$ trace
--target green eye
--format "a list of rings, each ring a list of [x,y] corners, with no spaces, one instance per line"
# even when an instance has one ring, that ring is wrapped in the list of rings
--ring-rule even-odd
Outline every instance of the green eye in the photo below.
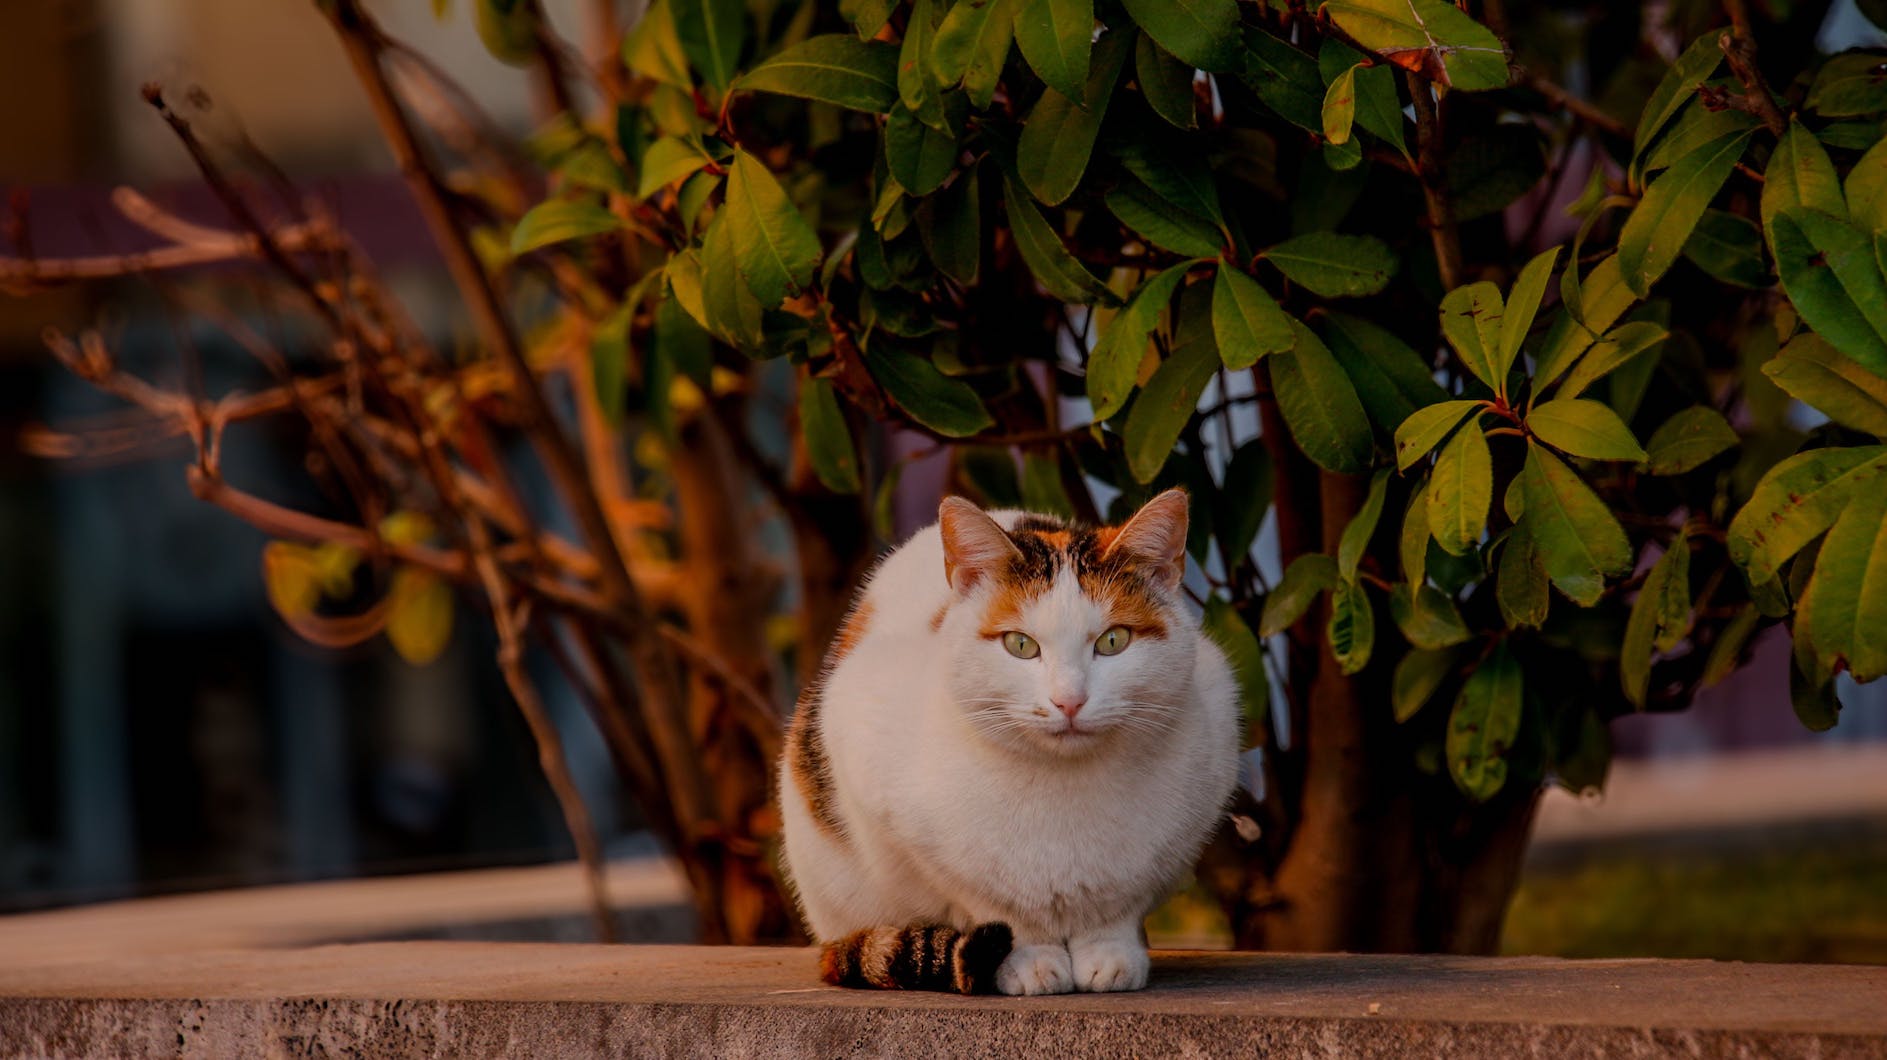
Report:
[[[1025,634],[1013,631],[1004,633],[1002,637],[1003,646],[1013,656],[1020,659],[1033,659],[1040,655],[1039,645],[1030,637]]]
[[[1103,656],[1110,656],[1117,655],[1127,647],[1132,638],[1131,632],[1126,628],[1119,625],[1104,632],[1095,644],[1096,653]]]

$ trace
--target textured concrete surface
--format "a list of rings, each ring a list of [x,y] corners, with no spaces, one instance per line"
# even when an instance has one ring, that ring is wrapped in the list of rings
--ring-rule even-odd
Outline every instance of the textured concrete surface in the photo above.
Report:
[[[0,1056],[473,1056],[796,1057],[1232,1056],[1611,1057],[1664,1056],[1887,1057],[1887,968],[1669,962],[1167,953],[1156,957],[1152,988],[1137,994],[1024,999],[838,991],[816,983],[813,951],[649,946],[402,942],[251,951],[219,950],[45,963],[0,957]]]

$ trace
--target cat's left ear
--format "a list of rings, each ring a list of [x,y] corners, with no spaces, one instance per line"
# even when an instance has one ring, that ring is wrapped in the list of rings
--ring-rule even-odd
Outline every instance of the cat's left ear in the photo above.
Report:
[[[1163,587],[1170,590],[1178,585],[1184,576],[1188,527],[1189,499],[1184,489],[1174,488],[1163,492],[1148,502],[1113,534],[1105,549],[1104,558],[1124,553],[1148,568]]]

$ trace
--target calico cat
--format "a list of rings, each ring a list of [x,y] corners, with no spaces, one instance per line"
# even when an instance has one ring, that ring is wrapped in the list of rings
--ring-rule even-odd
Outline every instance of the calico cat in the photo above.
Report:
[[[1123,525],[1094,529],[1012,510],[987,513],[957,497],[942,502],[939,523],[918,532],[879,564],[833,642],[821,677],[801,694],[779,768],[786,862],[804,919],[822,944],[825,980],[847,986],[1037,994],[1140,989],[1149,975],[1142,920],[1184,874],[1221,819],[1236,780],[1238,695],[1228,664],[1182,597],[1188,497],[1174,489],[1155,497]]]

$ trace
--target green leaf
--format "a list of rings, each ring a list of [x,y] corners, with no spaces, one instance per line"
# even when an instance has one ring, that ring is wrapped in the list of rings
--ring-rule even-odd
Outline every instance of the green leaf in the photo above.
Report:
[[[857,494],[861,488],[858,462],[850,430],[831,383],[824,378],[808,377],[800,385],[798,399],[799,424],[809,460],[817,477],[828,489],[841,494]]]
[[[1562,310],[1552,324],[1538,354],[1534,376],[1534,391],[1542,390],[1567,371],[1636,301],[1636,296],[1623,281],[1617,257],[1614,253],[1593,267],[1582,288],[1578,283],[1576,261],[1562,272]]]
[[[1742,653],[1760,623],[1761,613],[1753,604],[1744,607],[1721,631],[1712,647],[1700,679],[1700,685],[1707,688],[1717,685],[1740,666]]]
[[[1354,123],[1381,138],[1405,157],[1409,157],[1404,135],[1405,118],[1396,86],[1396,76],[1386,64],[1361,65],[1365,56],[1333,38],[1325,38],[1318,52],[1318,66],[1325,80],[1333,82],[1347,70],[1353,72],[1355,103]]]
[[[936,32],[931,53],[932,71],[938,82],[946,88],[961,84],[972,105],[980,111],[990,105],[1012,42],[1018,0],[960,0],[949,11]]]
[[[1560,247],[1556,245],[1534,257],[1523,269],[1514,283],[1502,313],[1498,360],[1494,363],[1496,377],[1504,380],[1517,360],[1532,325],[1559,254]]]
[[[546,246],[575,239],[584,238],[622,229],[625,223],[618,216],[601,206],[589,201],[554,199],[537,204],[521,217],[511,234],[510,247],[512,255],[521,255]]]
[[[1453,289],[1443,299],[1440,305],[1441,330],[1464,364],[1476,377],[1500,394],[1505,393],[1506,375],[1498,370],[1504,313],[1503,299],[1497,286],[1486,280]]]
[[[1061,203],[1074,192],[1086,170],[1117,80],[1131,44],[1131,36],[1116,32],[1104,35],[1094,46],[1091,68],[1082,91],[1072,98],[1052,88],[1042,94],[1024,121],[1015,159],[1020,177],[1040,201],[1052,205]]]
[[[1572,469],[1539,445],[1530,444],[1522,476],[1526,523],[1552,583],[1571,600],[1587,608],[1595,604],[1602,593],[1605,577],[1625,574],[1632,566],[1632,551],[1628,539],[1612,512]]]
[[[1454,646],[1472,639],[1473,634],[1466,626],[1453,599],[1433,586],[1401,585],[1390,594],[1390,606],[1392,618],[1409,642],[1418,649],[1430,650]]]
[[[669,0],[681,45],[691,64],[717,89],[726,89],[738,68],[746,26],[745,4],[740,0]]]
[[[1683,255],[1713,278],[1731,285],[1758,289],[1768,287],[1773,282],[1763,256],[1761,230],[1755,222],[1727,211],[1712,209],[1705,212],[1684,247]]]
[[[1829,416],[1842,425],[1887,439],[1887,381],[1840,354],[1819,336],[1807,332],[1798,335],[1761,369],[1785,392]]]
[[[1380,430],[1391,433],[1419,408],[1448,398],[1419,354],[1392,333],[1372,323],[1343,314],[1327,313],[1323,318],[1323,334],[1331,351],[1349,376],[1369,414]]]
[[[1020,487],[1023,506],[1027,511],[1057,516],[1066,519],[1075,519],[1075,510],[1063,484],[1059,462],[1054,453],[1031,449],[1023,454]]]
[[[1633,321],[1616,327],[1592,346],[1567,375],[1559,391],[1560,398],[1572,398],[1582,393],[1593,383],[1628,363],[1647,354],[1668,339],[1668,331],[1652,321]]]
[[[944,183],[953,171],[961,149],[956,137],[949,132],[925,124],[911,111],[898,107],[893,109],[886,123],[884,141],[887,165],[896,181],[908,193],[915,196],[929,195]]]
[[[1770,231],[1773,251],[1782,285],[1803,321],[1841,351],[1878,374],[1887,375],[1887,291],[1887,286],[1870,240],[1844,221],[1812,209],[1788,208],[1772,217]]]
[[[947,437],[968,437],[993,426],[994,422],[974,389],[964,382],[944,376],[930,360],[883,344],[875,344],[865,358],[868,371],[899,407],[920,424]]]
[[[1722,414],[1709,407],[1700,405],[1684,409],[1667,419],[1653,434],[1647,444],[1646,468],[1654,475],[1675,475],[1690,471],[1737,445],[1740,438]]]
[[[1158,475],[1173,452],[1182,431],[1197,409],[1199,399],[1219,367],[1219,356],[1209,328],[1198,326],[1184,329],[1184,340],[1176,343],[1171,354],[1150,377],[1130,411],[1122,433],[1130,472],[1139,483],[1150,483]]]
[[[1267,716],[1269,692],[1269,682],[1264,668],[1262,649],[1257,639],[1233,606],[1216,594],[1207,600],[1203,614],[1202,629],[1224,652],[1240,690],[1241,714],[1248,726],[1264,724]]]
[[[1713,140],[1676,162],[1653,181],[1625,224],[1619,238],[1618,257],[1623,276],[1632,290],[1642,297],[1678,257],[1695,226],[1739,160],[1752,133],[1746,129]]]
[[[687,56],[682,48],[670,0],[652,0],[641,19],[624,35],[621,50],[622,60],[629,69],[664,84],[685,90],[692,90],[693,82],[687,70]]]
[[[1356,66],[1351,66],[1329,83],[1324,97],[1321,110],[1322,133],[1327,143],[1340,145],[1349,141],[1356,110]]]
[[[1790,208],[1808,208],[1839,217],[1844,215],[1846,206],[1841,186],[1831,161],[1815,136],[1793,118],[1766,165],[1760,203],[1762,224],[1773,248],[1775,237],[1772,227],[1776,216]]]
[[[1344,581],[1333,590],[1331,611],[1327,625],[1327,637],[1341,672],[1346,675],[1358,673],[1366,666],[1372,653],[1374,641],[1374,613],[1366,591],[1363,586],[1353,581]]]
[[[1364,503],[1346,526],[1340,537],[1338,553],[1338,570],[1344,580],[1354,580],[1360,562],[1379,523],[1390,472],[1382,468],[1374,474]]]
[[[1631,704],[1642,710],[1645,705],[1653,649],[1672,650],[1689,631],[1691,603],[1689,580],[1690,549],[1686,538],[1679,536],[1649,572],[1630,613],[1622,643],[1619,666],[1622,690]]]
[[[1471,91],[1504,87],[1509,82],[1506,53],[1498,37],[1446,0],[1327,0],[1321,10],[1363,46],[1381,54],[1391,62],[1445,86]]]
[[[1665,74],[1646,102],[1636,130],[1632,155],[1634,176],[1638,171],[1637,164],[1652,141],[1679,111],[1694,100],[1698,90],[1722,62],[1723,53],[1718,43],[1722,31],[1713,29],[1693,41]]]
[[[1496,600],[1502,619],[1511,629],[1540,627],[1546,620],[1550,605],[1549,580],[1542,558],[1524,523],[1514,527],[1505,538],[1497,568]]]
[[[1398,470],[1405,470],[1425,457],[1454,431],[1461,422],[1483,406],[1482,401],[1461,399],[1440,402],[1416,410],[1398,426],[1395,432],[1395,447]]]
[[[1887,138],[1882,138],[1874,143],[1850,170],[1845,180],[1844,189],[1848,215],[1853,223],[1865,231],[1876,233],[1887,231]]]
[[[1545,147],[1538,131],[1531,125],[1500,122],[1456,143],[1443,164],[1446,187],[1453,200],[1455,220],[1462,223],[1502,212],[1540,183],[1547,169]]]
[[[1312,331],[1294,319],[1295,348],[1266,358],[1281,413],[1298,446],[1319,468],[1354,475],[1368,469],[1373,455],[1373,441],[1367,416],[1347,375]]]
[[[1233,70],[1239,59],[1239,19],[1236,0],[1122,0],[1129,14],[1140,27],[1167,51],[1185,62],[1210,73]]]
[[[1029,65],[1050,88],[1069,98],[1081,97],[1089,74],[1090,52],[1094,23],[1093,0],[1027,0],[1017,5],[1014,24],[1015,41]]]
[[[1426,494],[1427,484],[1425,479],[1412,492],[1404,512],[1404,517],[1398,540],[1398,554],[1404,578],[1409,584],[1420,585],[1425,583],[1428,552],[1432,537],[1428,522]]]
[[[1196,104],[1193,89],[1196,73],[1192,66],[1176,58],[1157,44],[1151,36],[1141,34],[1136,44],[1135,68],[1137,81],[1150,108],[1165,121],[1184,130],[1197,127]]]
[[[1751,582],[1766,582],[1776,575],[1784,562],[1828,529],[1857,489],[1880,490],[1878,481],[1887,470],[1887,445],[1817,449],[1782,460],[1765,474],[1729,526],[1727,541],[1730,558],[1744,569]]]
[[[1826,118],[1872,115],[1887,110],[1887,58],[1878,53],[1855,51],[1833,56],[1825,62],[1810,85],[1805,102],[1809,109]]]
[[[1380,292],[1397,270],[1397,259],[1387,246],[1374,237],[1347,235],[1330,232],[1309,232],[1271,247],[1261,255],[1290,279],[1316,294],[1326,297],[1364,296]]]
[[[535,52],[539,14],[536,5],[517,0],[477,0],[474,6],[476,31],[487,50],[492,56],[509,65],[527,66]]]
[[[1790,689],[1792,706],[1799,719],[1806,728],[1814,732],[1828,731],[1836,725],[1841,707],[1833,681],[1811,682],[1795,664],[1790,666]]]
[[[1391,694],[1393,714],[1397,723],[1405,723],[1416,715],[1454,670],[1460,653],[1452,650],[1418,650],[1408,651],[1397,663],[1392,680]]]
[[[898,100],[897,74],[898,48],[880,41],[862,41],[850,34],[828,34],[811,37],[778,53],[743,75],[735,86],[739,91],[762,91],[827,102],[844,108],[876,114],[887,113]]]
[[[1262,440],[1253,439],[1240,446],[1233,454],[1225,469],[1215,501],[1215,522],[1222,555],[1230,566],[1248,555],[1272,500],[1273,469],[1270,457]]]
[[[1541,441],[1571,455],[1595,460],[1639,462],[1646,459],[1647,454],[1633,436],[1629,428],[1610,407],[1600,402],[1580,399],[1558,399],[1535,406],[1526,418],[1527,427]]]
[[[657,355],[683,377],[690,379],[705,392],[711,385],[712,353],[709,336],[683,306],[678,298],[659,298],[655,307],[653,334],[653,347]]]
[[[788,295],[797,295],[812,283],[821,252],[817,236],[767,168],[743,150],[737,148],[727,188],[726,212],[738,268],[756,297],[766,309],[779,305]]]
[[[1144,282],[1134,293],[1131,299],[1108,326],[1088,359],[1086,387],[1095,422],[1107,420],[1122,408],[1137,382],[1139,369],[1146,355],[1148,340],[1191,265],[1184,263],[1165,270]]]
[[[1503,641],[1475,670],[1460,691],[1449,719],[1445,743],[1449,772],[1459,790],[1472,800],[1482,803],[1497,793],[1507,780],[1508,764],[1504,758],[1519,733],[1523,704],[1523,673]]]
[[[857,35],[862,39],[872,38],[885,24],[893,10],[900,5],[898,0],[839,0],[839,13],[853,24]]]
[[[897,82],[899,98],[905,108],[927,124],[938,128],[944,125],[940,90],[931,72],[932,43],[939,24],[939,3],[935,0],[915,0],[905,26],[898,57]]]
[[[635,299],[624,302],[596,325],[591,334],[589,347],[593,386],[597,402],[607,423],[618,427],[622,421],[629,354],[629,328],[636,307]]]
[[[1321,133],[1321,110],[1324,85],[1316,61],[1292,45],[1256,27],[1248,27],[1245,32],[1246,58],[1241,77],[1263,103],[1284,119],[1311,132]]]
[[[1005,198],[1010,223],[1016,246],[1030,270],[1047,293],[1063,301],[1084,304],[1096,302],[1114,304],[1114,296],[1064,245],[1060,236],[1035,206],[1022,186],[1014,181],[1006,181]]]
[[[1258,631],[1259,637],[1269,637],[1284,632],[1303,617],[1322,592],[1336,588],[1339,581],[1335,559],[1323,553],[1309,553],[1298,557],[1291,563],[1265,600]]]
[[[1156,133],[1151,126],[1142,126],[1143,135],[1127,140],[1118,141],[1111,147],[1114,155],[1124,168],[1161,198],[1182,212],[1208,219],[1216,227],[1225,224],[1212,172],[1203,158],[1186,153],[1184,139]]]
[[[1212,319],[1217,345],[1225,367],[1235,371],[1249,368],[1264,356],[1289,350],[1294,343],[1295,333],[1291,319],[1256,281],[1235,267],[1222,263],[1216,271],[1212,303]]]
[[[1467,553],[1476,546],[1485,527],[1493,490],[1491,454],[1484,435],[1476,426],[1456,433],[1437,458],[1427,489],[1429,526],[1436,541],[1445,551],[1457,555]]]
[[[1828,534],[1816,560],[1814,573],[1800,605],[1794,632],[1797,637],[1807,636],[1813,645],[1816,658],[1831,671],[1845,666],[1857,682],[1868,682],[1887,674],[1887,490],[1875,488],[1856,491]]]
[[[965,286],[974,284],[979,271],[981,254],[980,185],[978,170],[973,167],[946,188],[928,198],[919,206],[917,216],[919,233],[932,260],[941,272]]]
[[[1683,110],[1681,116],[1664,135],[1659,138],[1651,151],[1642,158],[1631,178],[1632,186],[1641,188],[1643,174],[1656,172],[1667,167],[1713,140],[1744,130],[1754,130],[1761,124],[1759,119],[1745,111],[1731,108],[1712,112],[1700,98]],[[1727,91],[1742,91],[1733,82],[1724,86]]]
[[[700,279],[706,313],[703,325],[724,341],[746,351],[756,351],[763,345],[762,324],[763,308],[740,270],[733,232],[732,211],[724,208],[716,214],[705,233],[700,260]],[[674,274],[671,266],[671,279],[679,298],[682,290],[682,279]]]
[[[1216,257],[1220,252],[1224,239],[1210,221],[1177,209],[1137,181],[1124,179],[1106,195],[1107,208],[1131,230],[1152,245],[1191,257]]]
[[[659,190],[698,171],[712,160],[697,144],[678,137],[665,136],[654,141],[644,153],[640,165],[637,198],[646,199]]]

